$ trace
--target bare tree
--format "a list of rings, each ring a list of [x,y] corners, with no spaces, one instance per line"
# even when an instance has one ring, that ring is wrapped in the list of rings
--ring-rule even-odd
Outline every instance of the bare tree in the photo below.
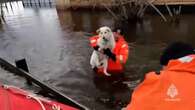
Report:
[[[108,13],[111,13],[114,18],[114,19],[121,20],[127,20],[138,19],[142,19],[144,15],[145,11],[146,10],[148,6],[152,7],[162,18],[164,21],[168,21],[167,20],[165,17],[156,6],[153,5],[153,2],[156,0],[111,0],[112,6],[114,7],[109,7],[108,5],[104,4],[103,4],[105,8],[110,12]]]

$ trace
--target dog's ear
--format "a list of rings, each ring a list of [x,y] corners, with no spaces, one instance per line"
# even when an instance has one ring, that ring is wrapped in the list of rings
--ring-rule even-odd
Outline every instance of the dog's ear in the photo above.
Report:
[[[106,29],[107,32],[111,32],[111,30],[110,29]]]
[[[97,29],[96,32],[97,33],[99,34],[100,33],[100,29]]]

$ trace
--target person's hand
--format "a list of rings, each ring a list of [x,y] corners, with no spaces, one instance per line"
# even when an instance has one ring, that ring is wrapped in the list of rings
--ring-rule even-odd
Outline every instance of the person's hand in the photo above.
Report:
[[[102,50],[105,52],[102,52],[114,61],[116,61],[116,55],[113,53],[111,51],[109,48]]]
[[[99,50],[99,46],[98,45],[93,47],[94,49],[94,50],[98,51]]]
[[[126,108],[124,107],[120,110],[126,110]]]

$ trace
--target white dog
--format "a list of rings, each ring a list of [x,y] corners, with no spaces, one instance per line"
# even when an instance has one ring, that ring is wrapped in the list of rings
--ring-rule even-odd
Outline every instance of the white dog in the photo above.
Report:
[[[90,63],[92,67],[93,68],[98,67],[96,68],[101,67],[103,67],[103,71],[105,75],[110,76],[112,75],[107,72],[108,62],[108,55],[107,57],[104,53],[103,55],[103,49],[107,49],[108,48],[112,51],[115,46],[115,41],[114,36],[111,29],[108,27],[105,26],[100,28],[97,31],[97,32],[99,36],[99,37],[97,41],[97,46],[99,46],[98,51],[94,50],[91,57],[90,62]]]

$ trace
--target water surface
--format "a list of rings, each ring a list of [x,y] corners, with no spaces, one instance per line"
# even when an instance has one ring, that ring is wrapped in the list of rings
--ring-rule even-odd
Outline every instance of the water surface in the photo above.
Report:
[[[13,11],[7,10],[5,8],[5,17],[6,23],[1,25],[0,36],[0,57],[14,64],[15,60],[26,58],[30,71],[33,75],[38,76],[41,80],[50,84],[55,87],[60,91],[93,110],[115,110],[119,109],[121,105],[129,102],[131,93],[134,87],[139,83],[139,79],[147,72],[151,70],[159,71],[160,67],[158,59],[162,51],[165,47],[168,44],[175,41],[183,41],[191,44],[195,44],[195,33],[193,30],[195,27],[195,14],[183,14],[180,21],[177,25],[176,23],[165,22],[157,15],[146,15],[146,17],[142,23],[138,22],[128,23],[130,24],[124,24],[125,33],[125,37],[129,44],[130,54],[126,67],[125,75],[129,80],[129,87],[116,83],[105,83],[100,80],[94,79],[94,74],[90,67],[89,60],[90,60],[90,56],[93,50],[89,45],[89,34],[94,33],[96,29],[102,26],[109,26],[114,29],[116,22],[113,20],[111,15],[104,11],[58,11],[54,8],[24,8],[21,2],[18,2],[19,7],[15,6]],[[7,72],[1,71],[0,74],[0,81],[4,83],[15,85],[24,88],[31,88],[23,82],[26,82],[24,80]],[[113,99],[112,101],[108,101],[107,99]]]

